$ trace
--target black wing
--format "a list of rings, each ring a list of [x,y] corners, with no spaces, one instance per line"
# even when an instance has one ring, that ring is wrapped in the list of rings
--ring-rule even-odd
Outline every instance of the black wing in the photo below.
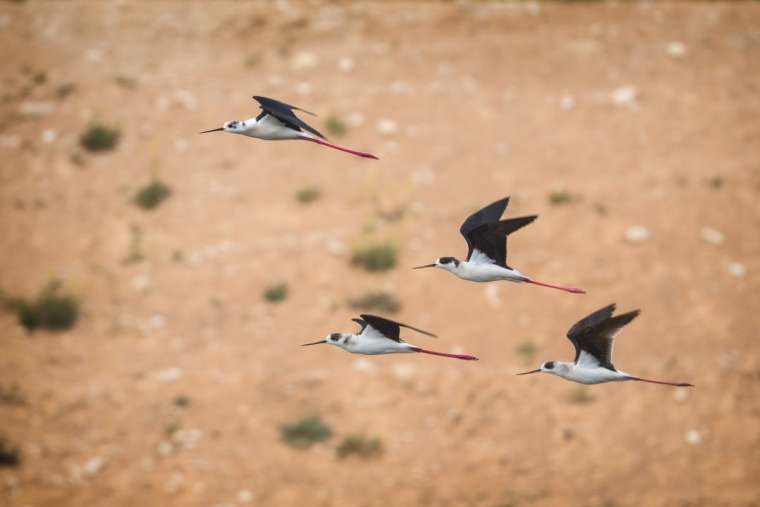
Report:
[[[362,330],[368,325],[375,329],[386,337],[395,341],[401,342],[400,335],[400,327],[404,327],[432,337],[436,337],[436,335],[420,329],[404,324],[400,323],[378,316],[366,314],[361,314],[361,319],[366,323]],[[358,321],[358,319],[353,320]]]
[[[467,242],[468,246],[468,251],[467,260],[472,253],[473,246],[469,236],[472,231],[485,224],[494,223],[498,222],[508,205],[510,197],[508,196],[485,207],[469,216],[463,223],[460,228],[460,232]]]
[[[470,260],[473,250],[476,249],[495,261],[497,265],[511,269],[506,263],[507,249],[507,236],[512,233],[534,221],[537,217],[537,215],[528,216],[505,220],[495,223],[490,223],[484,224],[470,231],[467,236],[469,248],[467,260]]]
[[[259,104],[264,113],[269,114],[273,116],[289,127],[299,131],[303,129],[323,139],[327,139],[322,134],[296,116],[293,111],[296,110],[308,113],[314,115],[313,113],[291,105],[269,98],[261,96],[252,96]],[[262,113],[257,118],[258,121],[262,116]]]
[[[615,304],[611,304],[589,315],[572,326],[567,335],[576,349],[575,361],[577,364],[582,350],[596,358],[602,367],[616,371],[611,359],[614,339],[620,330],[641,313],[637,310],[612,317],[615,310]]]
[[[361,327],[360,333],[364,331],[364,330],[367,326],[367,322],[361,319],[355,318],[351,320],[353,321],[360,325]]]

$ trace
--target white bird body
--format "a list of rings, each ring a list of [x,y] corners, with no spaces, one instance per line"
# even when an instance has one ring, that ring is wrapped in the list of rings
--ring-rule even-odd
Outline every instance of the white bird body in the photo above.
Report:
[[[527,278],[516,270],[496,264],[486,256],[477,250],[474,250],[470,260],[451,263],[439,264],[439,267],[452,273],[462,279],[475,282],[488,282],[505,280],[515,282],[524,282]]]
[[[427,350],[417,346],[402,341],[399,335],[401,327],[408,328],[429,336],[436,337],[425,331],[381,317],[366,314],[362,314],[360,319],[352,319],[361,326],[361,331],[357,333],[332,333],[322,340],[315,342],[304,344],[306,346],[320,344],[328,344],[333,345],[355,354],[373,355],[399,353],[422,353],[465,360],[478,360],[474,356],[458,354],[452,354]]]
[[[224,127],[227,131],[249,137],[265,140],[292,140],[316,137],[308,133],[296,131],[288,127],[271,115],[265,115],[259,121],[254,117],[238,122],[239,128],[230,127],[230,124],[235,124],[235,122],[227,122]]]
[[[544,372],[553,374],[567,380],[587,385],[628,380],[631,376],[620,371],[613,371],[599,366],[598,364],[594,366],[590,365],[585,366],[580,364],[565,362],[554,361],[554,367],[550,370]]]

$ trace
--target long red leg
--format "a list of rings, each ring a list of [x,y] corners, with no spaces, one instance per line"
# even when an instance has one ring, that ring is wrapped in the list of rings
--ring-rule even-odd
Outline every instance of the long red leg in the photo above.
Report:
[[[451,354],[433,351],[427,350],[417,347],[416,347],[411,350],[422,353],[440,356],[453,358],[463,360],[478,360],[478,358],[474,356],[468,355]]]
[[[342,151],[365,158],[369,158],[379,160],[378,157],[368,153],[353,150],[333,144],[332,144],[320,139],[311,138],[307,137],[301,137],[305,140],[314,142],[318,144],[333,148]]]
[[[524,282],[540,286],[556,289],[572,293],[580,294],[584,294],[587,292],[582,289],[571,287],[566,287],[554,285],[536,281],[531,279],[525,279]]]
[[[651,383],[667,385],[683,387],[693,387],[693,384],[682,382],[673,382],[654,380],[641,378],[637,377],[629,376],[628,378],[632,380]]]

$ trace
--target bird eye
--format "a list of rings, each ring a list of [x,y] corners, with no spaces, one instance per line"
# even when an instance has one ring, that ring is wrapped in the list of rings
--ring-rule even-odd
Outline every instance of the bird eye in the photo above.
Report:
[[[544,367],[550,370],[554,368],[554,362],[552,361],[545,363]]]
[[[340,333],[334,333],[330,335],[330,339],[333,341],[338,341],[341,337]]]

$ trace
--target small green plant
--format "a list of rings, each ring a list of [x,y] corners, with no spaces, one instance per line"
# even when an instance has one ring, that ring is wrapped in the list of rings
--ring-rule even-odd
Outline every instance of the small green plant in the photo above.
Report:
[[[280,425],[281,439],[288,445],[297,448],[307,448],[316,443],[324,441],[330,438],[333,434],[332,429],[317,416],[310,416],[293,423]]]
[[[154,180],[137,191],[134,197],[134,203],[138,206],[145,210],[151,210],[157,207],[166,199],[170,196],[172,192],[170,187],[166,184],[158,180]]]
[[[570,203],[573,199],[573,196],[569,192],[565,191],[552,191],[548,196],[549,202],[553,205],[558,205]]]
[[[710,187],[717,190],[723,187],[725,182],[724,181],[722,177],[718,176],[710,178],[708,182]]]
[[[332,115],[328,117],[326,124],[327,131],[332,135],[340,137],[346,134],[347,130],[346,124],[339,118],[336,116]]]
[[[21,390],[18,385],[14,383],[7,386],[3,385],[0,385],[0,404],[13,405],[21,405],[25,404],[26,400]]]
[[[376,311],[383,313],[395,313],[400,310],[401,304],[399,300],[393,295],[384,291],[367,292],[363,295],[349,301],[349,306],[355,309],[361,310]]]
[[[288,294],[288,287],[286,283],[280,283],[268,287],[264,290],[263,295],[264,299],[268,302],[273,303],[278,303],[285,300]]]
[[[363,246],[355,249],[352,256],[352,263],[362,267],[366,270],[372,272],[384,271],[393,268],[396,264],[397,251],[395,244],[388,242],[383,242]]]
[[[309,186],[301,189],[296,193],[296,199],[299,203],[303,204],[307,204],[313,202],[317,200],[321,197],[321,190],[317,187],[313,186]]]
[[[568,401],[578,404],[587,404],[593,401],[594,397],[590,395],[589,391],[586,387],[580,386],[569,393],[568,397]]]
[[[0,467],[17,467],[20,463],[20,453],[18,449],[7,441],[4,437],[0,436]]]
[[[94,152],[99,152],[108,151],[114,149],[120,138],[120,132],[118,128],[112,127],[99,123],[93,123],[83,133],[80,138],[80,144],[89,151]]]
[[[173,421],[169,423],[164,427],[164,435],[168,438],[172,438],[181,428],[181,424],[177,421]]]
[[[54,331],[61,331],[69,329],[74,326],[79,317],[79,302],[73,295],[61,293],[59,283],[53,282],[40,292],[35,300],[27,301],[19,298],[8,300],[6,304],[10,309],[16,313],[20,324],[31,333],[38,328],[42,328]]]
[[[371,438],[360,434],[353,434],[345,437],[341,443],[336,449],[337,456],[341,458],[347,457],[353,455],[363,458],[370,458],[378,456],[382,454],[383,448],[381,440],[376,437]]]
[[[515,347],[515,352],[521,356],[527,361],[530,361],[534,356],[536,352],[536,346],[531,342],[527,341],[520,344]]]
[[[176,397],[175,397],[173,401],[174,405],[180,407],[186,407],[190,405],[190,399],[188,396],[184,395],[180,395]]]

